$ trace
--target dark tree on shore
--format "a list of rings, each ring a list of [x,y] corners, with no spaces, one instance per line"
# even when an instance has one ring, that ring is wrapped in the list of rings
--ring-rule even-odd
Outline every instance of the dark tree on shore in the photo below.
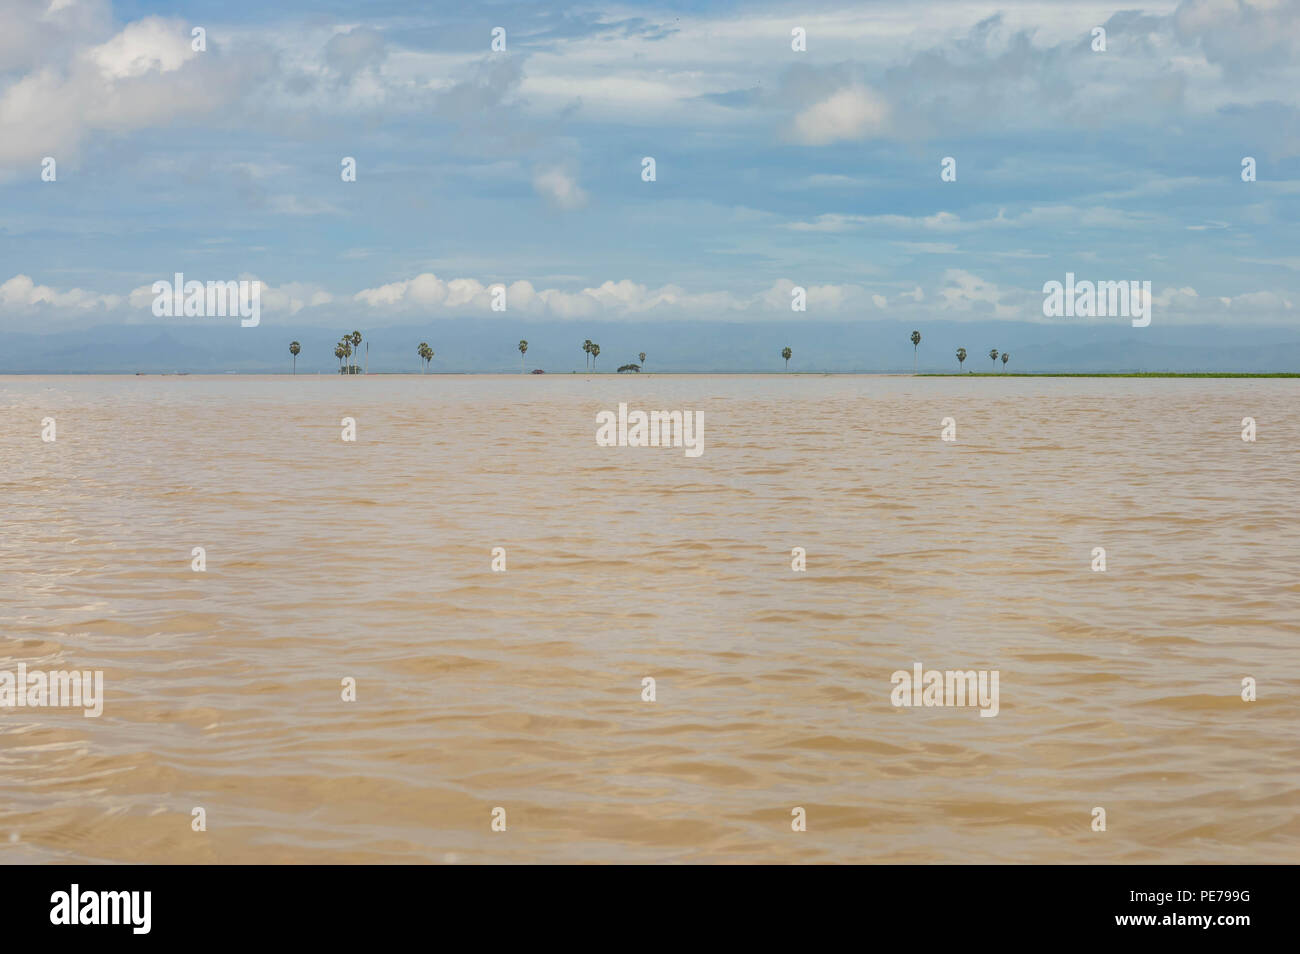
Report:
[[[785,368],[788,372],[788,363],[792,355],[792,351],[790,347],[787,346],[782,349],[781,354],[785,362]]]
[[[916,373],[917,367],[917,348],[922,338],[921,333],[915,329],[911,334],[910,339],[914,346],[914,374]]]
[[[300,352],[301,348],[299,341],[292,341],[289,346],[289,351],[293,357],[293,372],[296,376],[296,358]]]
[[[994,363],[995,372],[996,370],[996,363],[999,356],[999,353],[997,349],[990,349],[989,356]]]
[[[1009,353],[1004,351],[1001,355],[1001,359],[1005,373],[1005,367],[1009,359]]]
[[[960,371],[967,356],[966,348],[962,347],[957,349],[956,356],[959,362],[959,371]]]

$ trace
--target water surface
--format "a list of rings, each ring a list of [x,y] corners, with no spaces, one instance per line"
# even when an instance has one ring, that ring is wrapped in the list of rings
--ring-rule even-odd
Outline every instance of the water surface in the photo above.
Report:
[[[1300,381],[617,375],[289,377],[0,377],[0,668],[103,669],[107,699],[100,719],[61,709],[0,709],[0,859],[11,862],[1299,862],[1300,522]],[[890,705],[890,674],[917,661],[932,669],[999,669],[1001,713]],[[706,450],[596,447],[594,414],[618,405],[703,411]],[[1258,702],[1240,700],[1244,676],[1258,679]],[[358,441],[341,441],[341,417],[357,419]],[[41,418],[57,419],[57,442],[41,442]],[[506,548],[508,571],[491,572],[491,549]],[[807,548],[808,571],[791,572],[794,546]],[[791,832],[793,806],[806,808],[808,831]],[[1258,441],[1240,440],[1244,416],[1258,420]],[[489,830],[495,806],[507,809],[507,832]],[[642,678],[656,679],[657,702],[641,702]],[[206,809],[207,832],[191,831],[192,807]],[[952,416],[958,441],[940,441],[940,420]],[[191,571],[193,547],[206,548],[207,572]],[[1107,809],[1107,832],[1090,830],[1095,806]],[[343,678],[357,680],[357,702],[340,700]],[[1107,572],[1090,570],[1096,546],[1107,549]]]

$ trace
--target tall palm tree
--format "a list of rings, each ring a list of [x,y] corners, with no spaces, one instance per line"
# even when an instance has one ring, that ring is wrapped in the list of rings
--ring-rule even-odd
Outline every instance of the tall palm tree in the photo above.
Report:
[[[959,371],[960,371],[967,356],[967,350],[963,347],[959,347],[956,352],[956,356],[959,362]]]
[[[998,349],[990,349],[989,356],[994,363],[995,372],[996,370],[996,362],[998,358],[999,354]]]
[[[422,374],[433,355],[432,348],[425,342],[421,342],[417,348],[417,352],[422,361]]]
[[[646,357],[646,353],[642,352],[638,355],[640,363],[643,367],[645,362]]]
[[[528,348],[528,341],[521,339],[517,347],[521,355],[521,373],[525,373],[524,356]]]
[[[781,352],[781,355],[785,361],[785,368],[788,372],[788,363],[792,355],[792,349],[786,345]]]
[[[301,347],[299,342],[295,340],[290,343],[289,350],[293,358],[293,372],[296,376],[296,356],[300,353]]]
[[[350,337],[351,343],[355,352],[358,356],[358,361],[360,354],[360,347],[362,340],[362,334],[358,331],[354,330]]]
[[[601,349],[598,343],[593,343],[591,346],[592,365],[592,369],[594,372],[594,367]]]
[[[911,334],[910,339],[914,346],[914,374],[916,373],[917,365],[917,348],[922,338],[920,331],[914,330]]]
[[[1009,359],[1009,353],[1004,351],[1001,355],[1001,359],[1003,367],[1005,373],[1005,367]]]
[[[583,349],[586,356],[584,360],[584,368],[588,367],[591,353],[592,343],[591,339],[586,339],[583,345]]]
[[[342,363],[344,355],[342,344],[336,344],[334,351],[336,358],[339,362],[339,368],[341,374],[342,372]]]

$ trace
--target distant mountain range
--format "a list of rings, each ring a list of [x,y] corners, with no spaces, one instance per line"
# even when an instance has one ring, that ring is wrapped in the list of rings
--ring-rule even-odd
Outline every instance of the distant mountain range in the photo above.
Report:
[[[893,321],[836,322],[536,322],[466,318],[375,328],[356,325],[368,343],[370,372],[419,372],[418,343],[426,340],[436,352],[429,372],[518,372],[518,339],[529,340],[526,367],[561,373],[584,368],[583,339],[590,338],[602,347],[596,370],[612,372],[646,352],[646,372],[763,372],[784,370],[781,348],[792,347],[789,371],[858,371],[911,372],[913,365],[912,329],[922,332],[916,363],[919,371],[957,370],[956,348],[967,348],[966,370],[991,371],[990,348],[1012,353],[1007,371],[1300,371],[1300,328],[1260,326],[1153,325],[1138,329],[1117,321],[1115,325],[937,321],[904,325]],[[298,373],[334,373],[338,365],[332,350],[341,335],[354,329],[280,326],[265,320],[255,329],[210,320],[205,323],[108,325],[50,334],[9,334],[0,346],[0,373],[149,372],[288,372],[292,366],[288,343],[299,340]],[[364,342],[355,363],[366,364]]]

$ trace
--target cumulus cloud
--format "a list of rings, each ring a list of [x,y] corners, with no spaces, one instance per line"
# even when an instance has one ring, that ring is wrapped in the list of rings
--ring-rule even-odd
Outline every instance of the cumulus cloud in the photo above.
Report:
[[[403,321],[415,318],[512,318],[568,320],[711,319],[740,321],[849,320],[884,311],[901,319],[934,315],[949,320],[1007,319],[1041,321],[1042,291],[1002,285],[962,269],[947,269],[928,294],[921,285],[893,294],[852,283],[800,284],[785,277],[752,291],[690,290],[674,284],[653,286],[623,278],[577,289],[538,287],[526,279],[497,283],[468,277],[444,278],[428,272],[340,297],[314,282],[261,283],[261,305],[263,314],[314,321],[345,316],[345,324],[354,321],[361,306],[370,322]],[[0,284],[0,316],[73,321],[103,314],[130,322],[152,321],[152,281],[123,294],[53,288],[20,273]],[[1203,296],[1189,286],[1167,286],[1151,295],[1161,323],[1243,320],[1259,323],[1293,320],[1293,299],[1285,292],[1261,290],[1230,296]],[[792,290],[805,288],[807,311],[791,312]],[[505,288],[506,312],[493,312],[494,290]],[[186,280],[218,280],[220,276],[186,274]],[[254,274],[244,273],[238,280],[258,280]]]
[[[671,284],[655,287],[625,279],[576,290],[536,287],[526,280],[506,284],[508,315],[531,318],[619,320],[649,317],[704,318],[731,320],[848,320],[883,311],[902,317],[933,315],[949,320],[1001,320],[1043,321],[1041,289],[1005,285],[963,269],[949,268],[928,289],[918,284],[907,290],[891,293],[852,283],[799,283],[789,278],[777,279],[765,287],[749,293],[726,291],[693,291]],[[491,286],[474,279],[443,279],[427,272],[414,278],[364,290],[353,299],[382,313],[412,312],[443,317],[490,317]],[[1231,307],[1255,320],[1266,322],[1286,317],[1293,305],[1286,294],[1263,290],[1221,299],[1204,299],[1191,287],[1170,287],[1153,294],[1152,299],[1168,320],[1208,321],[1223,320]],[[792,293],[797,286],[804,288],[807,310],[791,312]]]
[[[550,167],[537,170],[533,179],[533,186],[538,195],[544,199],[554,207],[564,210],[579,209],[587,203],[587,194],[578,184],[576,178],[562,167]]]
[[[851,86],[836,91],[832,95],[802,111],[795,117],[794,132],[796,140],[807,145],[823,145],[846,140],[860,140],[881,132],[889,112],[887,105],[880,96],[865,86]]]
[[[45,285],[38,285],[26,274],[17,274],[0,285],[0,306],[20,312],[27,312],[41,309],[43,305],[45,310],[80,311],[117,308],[123,300],[117,295],[102,295],[76,288],[61,291]]]
[[[943,284],[938,293],[940,311],[972,312],[984,317],[1010,318],[1020,316],[1018,308],[1005,302],[1008,295],[995,284],[962,269],[947,269],[943,276]]]
[[[78,29],[56,30],[60,24],[91,26],[99,22],[78,3],[42,5],[18,0],[19,10],[0,13],[0,36],[16,21],[33,14],[47,26],[46,32],[26,30],[33,38],[53,33],[48,57],[0,82],[0,167],[14,169],[49,155],[61,162],[73,158],[87,135],[99,131],[121,133],[165,125],[182,118],[202,115],[237,101],[272,69],[269,58],[254,53],[240,57],[220,55],[211,45],[204,54],[192,50],[189,24],[151,16],[129,24],[98,42]],[[22,64],[22,57],[0,47],[0,57]]]
[[[178,70],[189,60],[200,55],[192,47],[189,31],[173,22],[152,17],[127,25],[122,31],[105,43],[90,48],[85,54],[85,59],[96,66],[102,78],[109,81],[141,77],[153,72],[164,74]]]
[[[407,307],[488,309],[490,304],[490,287],[474,279],[460,278],[445,281],[430,273],[422,273],[411,279],[387,284],[358,292],[353,299],[375,308],[400,308]]]
[[[324,60],[343,82],[349,82],[359,71],[379,66],[387,57],[388,53],[383,34],[374,29],[358,27],[334,34],[326,44],[324,50]]]
[[[297,314],[307,307],[318,307],[329,304],[334,301],[334,296],[317,285],[310,283],[291,282],[276,286],[263,282],[260,293],[263,310],[273,314],[278,313]],[[251,280],[248,276],[240,277]]]
[[[860,314],[867,309],[884,307],[866,289],[854,284],[814,284],[805,286],[807,312],[791,313],[792,292],[797,283],[783,277],[762,290],[747,295],[726,291],[689,291],[672,283],[655,287],[626,279],[609,281],[575,291],[555,288],[538,289],[526,279],[504,284],[508,315],[565,319],[590,318],[608,320],[643,317],[749,319],[784,317],[832,318]],[[445,316],[491,316],[492,286],[474,279],[442,279],[431,273],[423,273],[413,278],[366,289],[353,295],[354,301],[386,313],[415,312]]]
[[[536,289],[530,281],[521,280],[510,283],[497,283],[505,287],[507,308],[511,312],[532,316],[548,315],[563,318],[627,315],[667,307],[712,305],[726,307],[730,304],[724,295],[687,296],[681,289],[670,285],[655,289],[629,281],[608,281],[599,286],[572,292],[556,289]],[[493,285],[466,278],[444,280],[431,273],[423,273],[413,278],[359,291],[353,299],[376,309],[399,311],[413,309],[451,313],[490,314]]]
[[[1240,73],[1266,66],[1294,64],[1300,56],[1300,5],[1290,0],[1183,0],[1171,16],[1173,32],[1184,44],[1198,46],[1207,60],[1233,73]]]
[[[6,0],[0,11],[0,73],[24,73],[37,67],[67,59],[74,48],[84,46],[87,37],[105,36],[111,32],[112,12],[109,0],[65,0],[61,2],[46,0]]]
[[[276,286],[261,280],[259,293],[262,312],[273,314],[296,315],[307,308],[328,305],[335,300],[332,294],[318,285],[310,283],[291,282]],[[138,318],[141,311],[152,315],[152,306],[156,297],[152,282],[132,289],[123,301],[126,306]],[[185,281],[230,280],[216,277],[185,274]],[[238,281],[260,281],[256,276],[246,273],[240,275]],[[174,276],[166,275],[159,279],[171,282]]]

